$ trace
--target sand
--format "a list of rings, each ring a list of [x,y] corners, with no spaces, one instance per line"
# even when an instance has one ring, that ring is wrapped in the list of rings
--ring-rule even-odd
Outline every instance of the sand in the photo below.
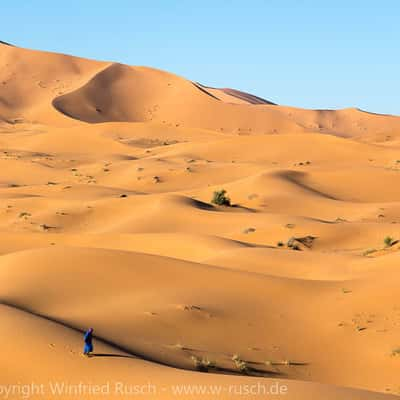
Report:
[[[109,391],[106,398],[119,398],[135,385],[142,387],[142,398],[281,398],[277,386],[287,399],[381,399],[400,394],[398,375],[400,364],[399,234],[400,212],[400,117],[362,112],[358,109],[330,110],[307,110],[281,106],[239,90],[210,88],[164,71],[19,48],[0,43],[0,340],[1,344],[0,396],[14,386],[9,398],[21,398],[21,384],[45,384],[32,398],[71,398],[71,393],[51,393],[51,383],[83,384],[74,398],[94,398],[100,394],[83,392],[98,385]],[[95,357],[82,357],[82,333],[90,326],[95,329]],[[232,206],[219,206],[212,203],[213,191],[226,190]],[[198,364],[213,363],[203,372]],[[176,395],[176,390],[194,390]]]

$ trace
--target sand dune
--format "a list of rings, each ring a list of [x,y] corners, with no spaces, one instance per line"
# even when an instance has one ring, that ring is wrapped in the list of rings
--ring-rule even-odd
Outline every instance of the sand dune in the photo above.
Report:
[[[235,104],[266,104],[275,105],[272,102],[248,93],[243,92],[238,90],[227,88],[221,88],[221,89],[209,87],[199,84],[201,83],[195,83],[198,87],[208,93],[212,96],[222,101]]]
[[[0,354],[2,364],[7,364],[7,370],[2,372],[2,384],[14,384],[14,376],[19,376],[22,381],[47,382],[49,375],[53,380],[53,385],[58,382],[68,382],[70,388],[80,383],[83,374],[94,385],[102,387],[103,393],[111,393],[105,398],[121,398],[124,392],[127,397],[132,396],[132,374],[137,382],[144,382],[144,391],[140,396],[146,398],[156,397],[157,393],[164,399],[172,399],[178,396],[174,393],[185,387],[199,388],[226,389],[232,388],[232,392],[240,393],[241,388],[257,384],[264,385],[267,391],[275,388],[273,379],[265,378],[261,379],[237,376],[229,376],[182,371],[177,375],[176,371],[138,358],[99,341],[97,343],[97,358],[88,360],[84,359],[77,354],[77,349],[80,345],[81,335],[77,331],[8,306],[1,306],[2,323],[0,329],[4,346],[9,351]],[[280,380],[281,386],[286,388],[285,399],[310,398],[336,399],[341,398],[364,399],[388,399],[397,397],[363,391],[297,381]],[[49,383],[43,387],[43,396],[38,395],[36,398],[44,397],[71,398],[66,389],[51,387]],[[218,397],[224,399],[231,399],[233,394],[221,392]],[[198,396],[207,399],[212,399],[216,396],[204,393]],[[147,388],[148,376],[154,377],[151,386]],[[30,332],[29,338],[19,332]],[[10,357],[16,361],[12,366],[9,362]],[[271,395],[267,397],[278,398],[283,395]],[[179,397],[196,397],[192,395],[185,396],[181,394]],[[104,386],[105,381],[109,384],[108,388]],[[52,397],[52,390],[57,393]],[[36,367],[39,362],[42,368]],[[21,365],[28,367],[23,369]]]
[[[398,382],[400,321],[399,284],[400,162],[399,158],[400,117],[362,112],[358,109],[328,110],[306,110],[276,105],[264,99],[233,89],[214,89],[154,68],[129,66],[19,48],[0,42],[0,294],[1,384],[20,382],[90,382],[94,384],[154,384],[159,392],[142,394],[156,399],[176,398],[176,386],[201,387],[207,391],[196,396],[186,393],[181,398],[217,398],[210,390],[219,386],[218,398],[234,398],[228,387],[286,385],[288,399],[381,399],[400,394]],[[82,332],[91,325],[95,328],[95,358],[82,358]],[[222,206],[211,203],[214,191],[225,189],[232,205]],[[208,360],[215,366],[204,370]],[[52,398],[51,392],[37,398]],[[260,398],[275,397],[261,392]],[[109,398],[121,398],[114,391]]]

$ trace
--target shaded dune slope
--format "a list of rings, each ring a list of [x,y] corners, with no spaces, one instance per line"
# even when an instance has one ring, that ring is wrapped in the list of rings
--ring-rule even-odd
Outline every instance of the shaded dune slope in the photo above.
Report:
[[[208,93],[212,96],[219,99],[219,100],[236,104],[263,104],[276,105],[272,102],[251,94],[234,89],[228,88],[214,88],[202,85],[200,83],[196,83],[196,86]]]

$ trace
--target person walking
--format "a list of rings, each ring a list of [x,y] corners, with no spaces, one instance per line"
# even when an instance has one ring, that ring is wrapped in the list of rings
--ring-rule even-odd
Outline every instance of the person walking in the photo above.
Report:
[[[90,328],[85,332],[84,337],[84,349],[83,354],[87,356],[90,356],[90,352],[91,354],[93,351],[93,342],[92,344],[93,336],[93,328]]]

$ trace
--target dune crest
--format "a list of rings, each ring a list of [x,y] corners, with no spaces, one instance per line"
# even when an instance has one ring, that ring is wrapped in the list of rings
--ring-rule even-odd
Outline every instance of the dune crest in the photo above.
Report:
[[[219,99],[219,100],[224,101],[229,103],[240,104],[263,104],[276,105],[272,102],[251,94],[240,91],[235,89],[227,88],[215,88],[202,85],[200,83],[196,83],[196,86],[210,94],[212,96]]]

